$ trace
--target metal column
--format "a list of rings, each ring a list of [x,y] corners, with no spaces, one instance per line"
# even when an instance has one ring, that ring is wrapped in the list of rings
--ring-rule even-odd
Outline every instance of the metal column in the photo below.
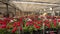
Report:
[[[9,0],[6,0],[6,11],[7,9],[6,13],[6,17],[9,17],[9,7],[8,6]]]

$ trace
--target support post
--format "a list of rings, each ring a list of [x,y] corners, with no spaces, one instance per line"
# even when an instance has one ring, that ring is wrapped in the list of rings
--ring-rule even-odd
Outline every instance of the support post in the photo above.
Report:
[[[9,17],[9,7],[8,6],[9,0],[7,0],[6,5],[6,11],[7,9],[6,13],[6,17]]]

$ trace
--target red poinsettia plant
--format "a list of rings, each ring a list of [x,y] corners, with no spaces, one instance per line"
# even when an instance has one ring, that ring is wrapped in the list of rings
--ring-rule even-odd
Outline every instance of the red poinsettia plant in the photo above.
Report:
[[[28,18],[24,19],[24,21],[23,30],[26,32],[33,32],[34,30],[37,31],[43,29],[42,24],[42,20],[36,16],[37,17],[32,18],[34,17],[30,18]],[[35,18],[36,18],[36,19],[35,20]]]
[[[44,27],[47,28],[56,28],[60,27],[60,20],[58,20],[54,17],[49,17],[46,19],[43,18],[45,17],[41,18],[43,17],[39,18],[38,16],[32,17],[28,16],[30,17],[22,17],[18,18],[8,19],[0,20],[0,31],[1,29],[7,31],[5,32],[16,33],[20,33],[20,31],[26,32],[30,31],[28,32],[31,32],[35,30],[36,31],[44,29]],[[44,25],[43,26],[43,24],[44,24]]]
[[[56,16],[50,16],[52,17],[44,21],[46,29],[47,28],[53,28],[58,29],[59,25],[58,26],[59,22],[59,18],[58,20]]]
[[[44,21],[46,28],[56,28],[57,26],[57,20],[53,19],[55,20],[49,19],[51,20],[46,20]]]

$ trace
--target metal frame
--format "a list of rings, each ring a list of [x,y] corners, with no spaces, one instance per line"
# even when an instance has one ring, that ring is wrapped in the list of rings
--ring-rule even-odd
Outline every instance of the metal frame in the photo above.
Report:
[[[8,5],[9,6],[10,6],[15,9],[15,10],[14,14],[15,12],[14,17],[16,14],[16,10],[22,11],[16,7],[9,4],[9,0],[7,0],[7,2],[0,1],[2,3],[6,5],[6,13],[7,15],[5,16],[9,17],[9,11],[10,13]]]

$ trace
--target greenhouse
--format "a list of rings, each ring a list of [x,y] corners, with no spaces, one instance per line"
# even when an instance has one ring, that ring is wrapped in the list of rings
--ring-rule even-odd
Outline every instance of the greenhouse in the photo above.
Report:
[[[60,34],[60,0],[0,0],[0,34]]]

